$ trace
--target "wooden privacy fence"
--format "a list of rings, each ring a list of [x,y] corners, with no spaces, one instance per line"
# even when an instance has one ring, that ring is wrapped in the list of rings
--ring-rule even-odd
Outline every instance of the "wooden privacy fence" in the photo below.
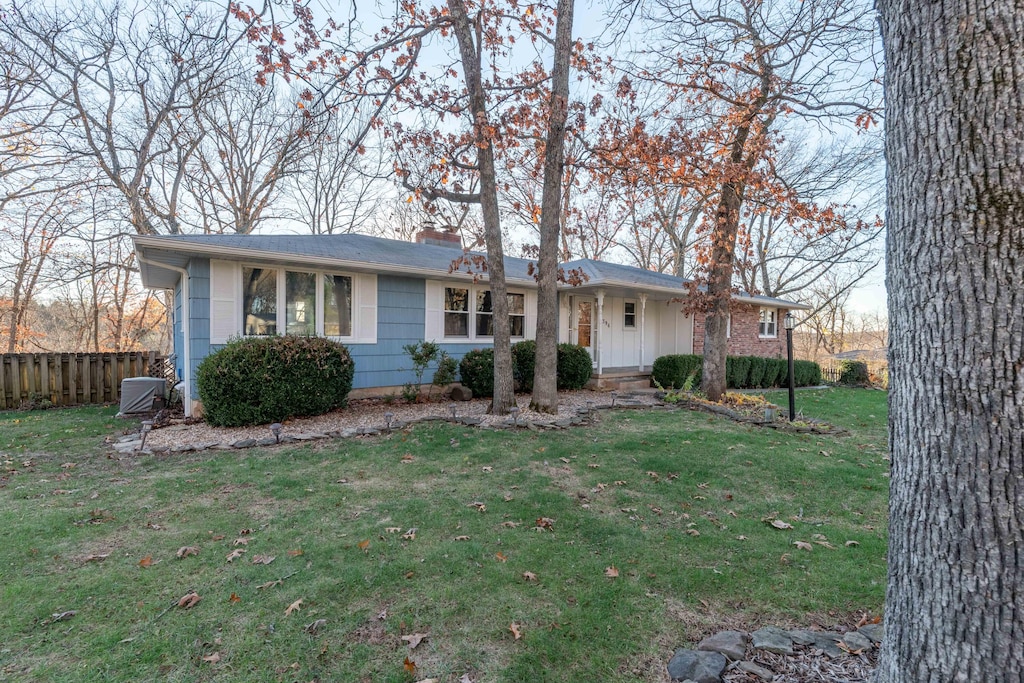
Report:
[[[150,376],[165,377],[167,372],[165,358],[155,351],[141,352],[99,353],[0,354],[0,409],[16,409],[26,401],[47,401],[56,406],[96,403],[118,402],[120,398],[120,383],[125,378]]]

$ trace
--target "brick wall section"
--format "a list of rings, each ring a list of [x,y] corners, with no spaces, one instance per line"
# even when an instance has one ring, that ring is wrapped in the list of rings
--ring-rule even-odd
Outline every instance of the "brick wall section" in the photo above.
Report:
[[[786,339],[783,321],[788,309],[776,309],[777,336],[773,338],[759,338],[759,306],[730,302],[731,320],[730,337],[728,341],[727,355],[734,356],[786,357]],[[694,321],[693,344],[693,354],[703,354],[705,331],[705,316],[697,315]]]

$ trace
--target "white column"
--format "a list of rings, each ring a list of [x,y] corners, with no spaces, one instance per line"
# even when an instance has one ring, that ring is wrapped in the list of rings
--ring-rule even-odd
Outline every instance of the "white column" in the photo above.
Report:
[[[597,295],[597,311],[596,320],[595,345],[595,353],[597,357],[597,374],[601,376],[603,368],[602,355],[603,357],[603,303],[605,294],[603,290],[598,290]]]
[[[640,342],[639,365],[639,372],[643,373],[645,365],[645,312],[647,297],[647,293],[642,293],[639,295],[640,307]]]

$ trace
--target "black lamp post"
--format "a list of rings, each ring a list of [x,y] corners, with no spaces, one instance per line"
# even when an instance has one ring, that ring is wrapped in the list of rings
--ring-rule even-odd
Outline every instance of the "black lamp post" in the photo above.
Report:
[[[786,330],[787,342],[788,374],[789,410],[789,421],[795,420],[795,404],[793,342],[793,329],[796,322],[794,316],[788,311],[784,319],[784,326]]]

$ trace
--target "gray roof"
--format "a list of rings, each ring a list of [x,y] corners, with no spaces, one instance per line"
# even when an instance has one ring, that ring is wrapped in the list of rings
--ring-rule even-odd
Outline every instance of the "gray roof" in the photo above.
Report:
[[[286,263],[313,263],[380,273],[431,275],[435,277],[445,277],[453,261],[466,253],[462,249],[350,233],[334,235],[194,235],[138,236],[134,238],[141,265],[144,284],[154,287],[173,287],[177,277],[173,267],[183,267],[192,255],[239,260],[250,259]],[[583,271],[588,278],[580,289],[603,287],[611,289],[646,290],[666,296],[682,295],[686,279],[631,266],[589,259],[581,259],[560,264],[566,272],[575,269]],[[506,280],[514,284],[535,286],[535,280],[529,271],[531,260],[505,256]],[[791,308],[804,308],[801,304],[767,297],[740,295],[740,300]],[[466,265],[460,271],[467,272]]]

